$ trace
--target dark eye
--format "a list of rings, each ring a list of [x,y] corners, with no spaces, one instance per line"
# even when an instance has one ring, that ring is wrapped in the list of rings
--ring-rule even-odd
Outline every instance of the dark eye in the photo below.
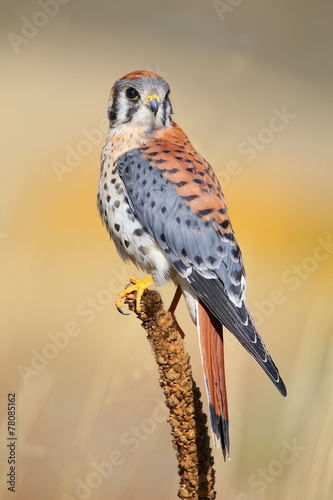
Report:
[[[165,100],[167,100],[169,97],[170,93],[170,89],[166,92],[165,96]]]
[[[126,97],[131,100],[135,100],[139,99],[139,94],[134,88],[130,87],[126,89]]]

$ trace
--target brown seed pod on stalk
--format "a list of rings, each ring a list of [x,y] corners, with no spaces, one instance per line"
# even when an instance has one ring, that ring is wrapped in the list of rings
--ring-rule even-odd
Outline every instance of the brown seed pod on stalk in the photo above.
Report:
[[[178,498],[196,500],[217,498],[214,490],[215,476],[207,426],[207,416],[202,412],[201,394],[193,379],[189,356],[185,351],[181,331],[172,314],[164,311],[161,297],[155,290],[145,290],[141,302],[141,311],[136,313],[136,295],[132,294],[126,296],[125,301],[128,305],[130,310],[134,311],[142,322],[142,326],[147,332],[147,337],[152,347],[159,373],[159,382],[165,396],[165,401],[170,413],[168,420],[171,427],[173,446],[176,451],[178,463],[178,473],[180,477],[180,483],[178,493]]]

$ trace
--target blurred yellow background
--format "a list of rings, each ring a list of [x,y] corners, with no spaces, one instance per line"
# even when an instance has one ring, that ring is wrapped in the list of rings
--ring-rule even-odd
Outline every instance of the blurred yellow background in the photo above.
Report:
[[[219,176],[245,263],[248,279],[248,305],[290,392],[284,401],[264,374],[228,333],[226,355],[232,462],[223,463],[221,450],[215,450],[217,499],[246,500],[328,499],[333,497],[332,292],[333,261],[332,34],[332,4],[328,2],[218,1],[183,0],[128,2],[120,1],[50,0],[22,1],[1,3],[2,44],[1,111],[2,162],[0,188],[1,335],[0,452],[0,499],[13,498],[8,488],[7,394],[16,393],[17,437],[16,500],[130,499],[144,500],[177,498],[178,477],[158,376],[145,335],[134,316],[122,317],[113,306],[117,293],[137,270],[120,260],[98,216],[95,199],[99,177],[99,158],[107,128],[106,107],[109,91],[114,81],[132,70],[149,69],[160,74],[170,83],[174,117]],[[176,316],[185,332],[195,378],[202,389],[204,403],[207,410],[196,331],[183,303]],[[167,306],[174,292],[171,284],[160,291]]]

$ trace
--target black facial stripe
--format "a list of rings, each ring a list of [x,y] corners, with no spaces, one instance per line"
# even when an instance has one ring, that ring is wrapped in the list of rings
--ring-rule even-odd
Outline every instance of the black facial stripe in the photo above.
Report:
[[[111,107],[111,108],[108,109],[108,118],[110,122],[110,126],[112,126],[112,124],[116,122],[117,118],[117,111],[118,111],[116,102],[114,101]]]
[[[114,93],[112,106],[108,110],[108,118],[110,122],[110,126],[111,126],[117,121],[117,117],[119,108],[118,103],[118,99],[119,93],[117,89],[116,89]]]
[[[126,122],[132,121],[131,120],[133,116],[137,110],[137,106],[136,106],[132,104],[132,105],[129,106],[126,113]]]
[[[172,106],[170,100],[167,101],[168,104],[167,109],[167,113],[170,119],[171,119],[171,115],[173,114]]]
[[[162,116],[162,120],[163,126],[166,126],[167,118],[171,118],[172,111],[172,107],[170,101],[167,99],[163,101]]]
[[[168,101],[167,99],[163,101],[162,118],[162,122],[164,127],[166,124],[166,119],[167,107]]]

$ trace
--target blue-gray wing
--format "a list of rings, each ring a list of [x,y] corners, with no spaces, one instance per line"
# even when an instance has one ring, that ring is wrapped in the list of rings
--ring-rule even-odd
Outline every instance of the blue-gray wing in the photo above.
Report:
[[[189,284],[197,295],[220,322],[228,328],[268,375],[283,395],[287,392],[278,371],[257,331],[250,314],[244,303],[245,293],[245,275],[241,253],[231,227],[230,221],[225,225],[228,231],[222,231],[216,214],[220,213],[225,215],[225,206],[222,202],[222,194],[216,196],[217,179],[209,168],[203,168],[206,182],[200,185],[203,196],[198,195],[198,184],[195,180],[198,169],[195,158],[188,157],[178,162],[176,154],[169,150],[167,158],[163,149],[160,156],[156,154],[156,147],[152,153],[148,147],[133,149],[118,157],[116,166],[123,183],[131,206],[136,216],[159,245],[174,268]],[[212,200],[212,204],[208,206],[202,204],[202,200]],[[213,194],[209,198],[209,188]]]

